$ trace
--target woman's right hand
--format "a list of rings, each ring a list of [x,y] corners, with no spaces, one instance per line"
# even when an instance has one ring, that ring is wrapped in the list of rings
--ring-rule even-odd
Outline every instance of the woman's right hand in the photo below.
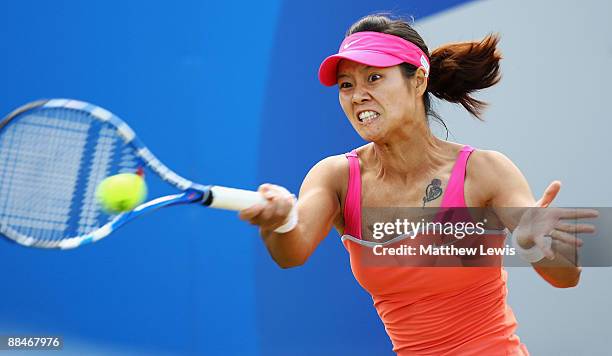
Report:
[[[296,203],[295,195],[291,194],[287,189],[281,186],[270,184],[263,184],[258,188],[258,192],[265,198],[265,204],[257,204],[245,209],[241,210],[239,214],[240,219],[251,223],[260,227],[262,231],[273,231],[287,223],[290,219],[290,215]]]
[[[265,245],[274,261],[282,268],[296,267],[303,264],[329,232],[335,222],[341,215],[340,202],[338,196],[342,182],[346,182],[348,178],[348,164],[345,156],[332,156],[321,161],[310,170],[303,182],[299,194],[300,198],[298,203],[295,196],[286,189],[280,186],[269,184],[262,184],[258,190],[264,198],[264,202],[240,211],[239,216],[242,219],[260,227],[260,234]]]

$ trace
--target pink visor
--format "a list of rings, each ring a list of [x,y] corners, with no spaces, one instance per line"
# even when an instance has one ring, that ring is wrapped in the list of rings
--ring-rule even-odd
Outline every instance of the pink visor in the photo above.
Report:
[[[400,64],[405,62],[425,69],[426,76],[428,76],[430,67],[428,58],[418,46],[400,37],[392,35],[376,32],[358,32],[345,38],[341,44],[338,53],[330,56],[325,59],[320,66],[319,71],[319,79],[322,84],[326,86],[334,86],[337,82],[337,66],[340,60],[345,59],[360,63],[366,65],[376,67],[388,67]]]

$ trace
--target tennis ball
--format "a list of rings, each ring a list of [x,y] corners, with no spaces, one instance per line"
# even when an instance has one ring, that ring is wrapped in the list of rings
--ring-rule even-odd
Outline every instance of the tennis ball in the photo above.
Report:
[[[96,198],[104,210],[109,213],[114,214],[133,209],[145,200],[147,193],[147,187],[143,178],[136,174],[126,173],[109,176],[99,184],[96,190]]]

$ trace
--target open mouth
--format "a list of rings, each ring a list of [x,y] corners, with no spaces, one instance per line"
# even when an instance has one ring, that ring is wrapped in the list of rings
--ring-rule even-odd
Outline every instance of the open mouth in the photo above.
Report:
[[[374,111],[368,110],[367,111],[363,111],[359,113],[358,114],[358,121],[364,124],[368,124],[377,119],[380,115],[380,114]]]

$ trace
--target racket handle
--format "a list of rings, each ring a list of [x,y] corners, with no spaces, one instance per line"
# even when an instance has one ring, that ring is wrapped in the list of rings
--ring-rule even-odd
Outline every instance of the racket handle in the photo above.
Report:
[[[211,186],[210,191],[212,196],[209,202],[208,206],[214,208],[238,211],[252,206],[259,203],[265,204],[265,200],[259,192],[245,190],[225,187],[217,186]]]

